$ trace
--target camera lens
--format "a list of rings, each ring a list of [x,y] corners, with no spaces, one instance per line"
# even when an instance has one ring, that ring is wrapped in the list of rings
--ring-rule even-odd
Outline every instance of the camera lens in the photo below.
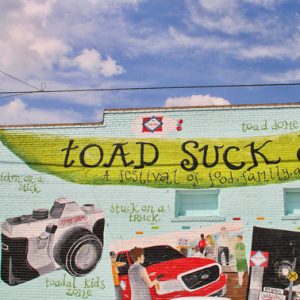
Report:
[[[70,274],[73,276],[83,276],[89,273],[95,268],[97,263],[100,259],[102,254],[102,243],[92,232],[85,228],[74,228],[74,229],[66,233],[59,242],[55,245],[53,254],[56,262]]]
[[[94,244],[89,243],[91,244],[83,244],[77,252],[74,258],[74,263],[78,269],[84,270],[89,269],[92,267],[94,267],[98,260],[97,249]]]

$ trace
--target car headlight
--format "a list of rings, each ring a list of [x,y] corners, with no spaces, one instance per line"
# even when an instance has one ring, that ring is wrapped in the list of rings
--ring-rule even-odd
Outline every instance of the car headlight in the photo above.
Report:
[[[181,283],[176,279],[171,279],[173,280],[159,281],[156,284],[156,290],[157,294],[161,295],[178,291],[183,291],[184,289]]]

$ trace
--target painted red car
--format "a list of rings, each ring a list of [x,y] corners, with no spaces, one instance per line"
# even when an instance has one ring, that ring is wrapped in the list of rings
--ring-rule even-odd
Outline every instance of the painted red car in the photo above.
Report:
[[[159,300],[191,296],[224,296],[227,290],[226,283],[226,277],[222,270],[221,266],[215,261],[211,259],[195,257],[187,257],[183,254],[170,246],[164,245],[144,248],[144,252],[145,260],[143,264],[147,271],[151,280],[157,279],[158,283],[149,290],[153,300]],[[129,255],[129,251],[120,251],[117,256],[117,261],[126,263],[127,264],[119,268],[119,273],[120,285],[122,289],[122,299],[127,300],[131,299],[131,293],[128,275],[128,269],[133,262]]]

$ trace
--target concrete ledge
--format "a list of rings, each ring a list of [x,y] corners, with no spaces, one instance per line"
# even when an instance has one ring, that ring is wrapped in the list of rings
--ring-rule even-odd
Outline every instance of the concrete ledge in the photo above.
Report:
[[[300,215],[289,215],[281,217],[281,220],[284,220],[282,221],[287,220],[300,220]]]
[[[226,217],[220,216],[197,216],[185,217],[181,216],[183,217],[177,217],[172,219],[171,222],[224,222],[226,221]]]

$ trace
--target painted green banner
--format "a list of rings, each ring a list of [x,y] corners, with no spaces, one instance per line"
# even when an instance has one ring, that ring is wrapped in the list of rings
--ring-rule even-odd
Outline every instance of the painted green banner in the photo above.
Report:
[[[91,138],[56,135],[44,135],[13,130],[0,130],[0,138],[3,144],[26,163],[33,170],[54,175],[68,181],[83,184],[104,185],[136,185],[167,188],[167,187],[188,188],[212,188],[246,186],[271,184],[292,181],[300,179],[300,139],[299,132],[273,136],[238,138],[226,138],[156,139],[118,138],[109,138],[95,137]]]

